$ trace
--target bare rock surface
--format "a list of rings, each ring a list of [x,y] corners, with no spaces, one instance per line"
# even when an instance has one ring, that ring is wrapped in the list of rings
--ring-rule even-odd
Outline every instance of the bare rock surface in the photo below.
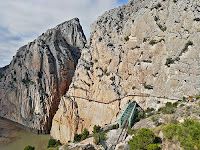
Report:
[[[54,28],[48,30],[32,42],[29,43],[19,49],[10,64],[4,72],[3,70],[0,80],[0,116],[4,117],[34,129],[39,132],[48,133],[51,127],[53,117],[58,107],[61,96],[65,94],[68,89],[73,77],[76,65],[80,56],[80,51],[84,46],[86,42],[85,36],[84,34],[78,18],[74,18],[59,25]]]
[[[200,94],[200,23],[199,19],[200,13],[200,0],[185,0],[177,1],[169,0],[165,1],[161,0],[142,1],[138,0],[134,0],[123,6],[107,11],[94,22],[91,26],[91,35],[86,48],[82,50],[82,54],[79,60],[72,83],[66,95],[61,98],[61,102],[58,110],[53,120],[51,135],[52,137],[65,143],[73,139],[75,133],[81,133],[85,127],[91,132],[94,125],[104,126],[111,123],[117,122],[122,112],[126,107],[129,100],[135,100],[143,108],[151,107],[156,108],[163,106],[168,101],[181,100],[185,94],[186,96]],[[149,96],[131,96],[109,103],[111,100],[132,94],[145,95]]]

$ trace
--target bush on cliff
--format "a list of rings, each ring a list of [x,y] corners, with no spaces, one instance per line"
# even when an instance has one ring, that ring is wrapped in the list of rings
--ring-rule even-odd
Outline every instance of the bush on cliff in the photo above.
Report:
[[[98,125],[99,126],[95,125],[93,128],[93,133],[99,133],[101,129],[102,128]]]
[[[180,142],[180,146],[184,148],[183,149],[187,150],[188,149],[192,150],[199,149],[200,149],[200,124],[199,122],[194,120],[195,119],[185,119],[184,122],[179,124],[175,124],[171,123],[167,125],[164,129],[164,134],[167,139],[172,142]]]
[[[89,137],[89,131],[85,128],[82,134],[81,133],[82,137],[81,135],[81,140],[84,140]]]
[[[52,147],[56,147],[61,145],[60,141],[59,140],[57,141],[53,139],[50,139],[48,143],[48,148]]]
[[[74,142],[79,142],[83,140],[84,140],[89,137],[89,131],[85,128],[82,134],[75,134],[74,137]]]
[[[93,132],[94,142],[97,146],[100,142],[99,135],[99,133],[101,129],[102,128],[98,125],[95,125],[93,128]]]
[[[179,102],[176,102],[172,104],[171,102],[167,102],[165,105],[165,107],[160,108],[159,107],[158,112],[165,114],[171,114],[175,113],[178,103]]]
[[[157,140],[158,136],[157,138],[154,133],[150,130],[145,128],[140,129],[142,130],[137,131],[137,132],[128,143],[130,148],[130,150],[142,149],[147,150],[161,150],[161,147],[160,149],[159,144],[160,140]]]
[[[32,146],[29,145],[25,147],[24,150],[35,150],[35,148],[36,147]]]

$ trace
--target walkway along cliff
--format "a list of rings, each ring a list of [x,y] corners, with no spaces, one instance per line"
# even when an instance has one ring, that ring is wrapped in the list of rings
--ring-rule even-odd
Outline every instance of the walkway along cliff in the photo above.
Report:
[[[196,0],[186,0],[176,1],[170,0],[166,1],[160,0],[152,0],[148,1],[132,0],[126,5],[107,11],[94,22],[91,26],[91,35],[86,46],[83,50],[77,66],[73,80],[67,93],[61,98],[61,102],[59,108],[54,117],[51,132],[52,137],[64,143],[72,141],[75,133],[81,133],[85,127],[91,132],[94,125],[104,126],[107,124],[118,122],[120,116],[127,105],[128,101],[135,101],[143,108],[152,107],[157,109],[169,101],[181,100],[185,96],[193,96],[200,93],[200,37],[200,23],[199,19],[200,13],[200,1]],[[126,95],[137,95],[139,92],[149,96],[124,97],[119,106],[119,101],[108,102],[111,100],[117,99]],[[87,100],[95,100],[90,102]]]

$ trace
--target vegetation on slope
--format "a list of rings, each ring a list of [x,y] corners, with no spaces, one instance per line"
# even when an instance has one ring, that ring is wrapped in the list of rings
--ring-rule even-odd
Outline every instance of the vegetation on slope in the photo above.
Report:
[[[161,142],[160,138],[156,137],[156,136],[151,130],[144,128],[140,129],[142,130],[137,131],[130,141],[128,143],[130,147],[130,150],[135,150],[139,149],[146,150],[161,150],[160,146],[160,142]]]
[[[83,132],[84,133],[79,134],[75,134],[74,137],[74,142],[79,142],[83,140],[84,140],[89,137],[89,131],[85,128]]]
[[[200,149],[200,123],[197,121],[193,119],[185,119],[183,123],[176,124],[172,123],[168,124],[164,129],[164,134],[167,139],[172,142],[180,142],[180,146],[186,150],[190,149],[191,150]]]

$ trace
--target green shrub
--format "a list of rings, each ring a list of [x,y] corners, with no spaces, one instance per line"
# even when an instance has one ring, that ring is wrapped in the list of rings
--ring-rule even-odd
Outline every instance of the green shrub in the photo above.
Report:
[[[163,6],[161,4],[161,3],[159,3],[153,8],[158,9]],[[153,9],[152,7],[151,11]]]
[[[155,16],[154,19],[156,21],[160,20],[159,19],[159,17]]]
[[[143,62],[149,63],[153,63],[152,62],[151,60],[143,60]]]
[[[78,142],[81,141],[81,136],[82,138],[81,134],[75,134],[74,137],[74,142]]]
[[[115,80],[115,76],[109,78],[111,79],[109,80],[114,81]]]
[[[143,40],[143,43],[147,41],[147,39],[145,37]]]
[[[200,21],[200,18],[195,18],[194,21]]]
[[[168,67],[170,67],[171,64],[174,64],[175,61],[171,58],[167,58],[166,61],[165,65]]]
[[[112,125],[112,129],[118,129],[119,128],[119,124],[114,124],[116,125]]]
[[[122,145],[117,148],[120,150],[121,150],[125,147]]]
[[[196,100],[199,100],[200,99],[200,95],[197,95],[196,98]]]
[[[164,136],[170,141],[175,142],[179,141],[180,142],[180,146],[184,148],[182,149],[188,150],[188,149],[192,150],[196,149],[200,149],[200,124],[199,122],[194,120],[195,119],[185,119],[183,123],[176,124],[172,124],[172,123],[168,125],[164,128]]]
[[[188,50],[188,47],[193,45],[193,42],[192,41],[188,41],[185,45],[185,47],[184,47],[179,55],[180,56]]]
[[[102,41],[102,37],[100,37],[99,40],[100,43]]]
[[[179,61],[180,59],[180,57],[176,57],[175,60],[175,61]]]
[[[129,41],[129,36],[127,36],[125,37],[124,38],[125,41]]]
[[[25,147],[24,150],[35,150],[35,148],[36,147],[32,146],[29,145]]]
[[[110,43],[106,46],[111,47],[114,45],[111,43]]]
[[[83,132],[80,134],[75,134],[74,137],[74,142],[79,142],[88,138],[89,136],[89,131],[85,128]]]
[[[160,42],[164,41],[165,43],[165,38],[164,40],[163,38],[158,41]]]
[[[140,121],[141,119],[145,118],[145,114],[143,110],[137,110],[135,121],[136,122]]]
[[[98,125],[99,126],[95,125],[93,128],[93,133],[99,133],[101,129],[102,128]]]
[[[60,141],[59,140],[57,141],[53,139],[50,139],[48,143],[48,148],[52,147],[56,147],[61,145]]]
[[[149,144],[151,145],[147,146],[147,150],[161,150],[160,144]]]
[[[165,127],[164,132],[165,137],[169,140],[172,141],[175,136],[176,138],[178,131],[178,125],[176,124],[171,123],[166,126],[168,127]]]
[[[155,111],[155,109],[153,108],[149,108],[149,107],[145,110],[145,114],[146,116],[144,117],[148,117],[154,115]]]
[[[81,139],[82,140],[84,140],[89,137],[89,131],[85,128],[82,134]]]
[[[183,96],[183,102],[186,102],[187,98]]]
[[[148,43],[153,46],[153,45],[157,44],[157,41],[156,40],[152,40]]]
[[[172,104],[173,107],[177,107],[179,103],[177,102],[176,102]]]
[[[29,146],[29,145],[25,147],[24,150],[35,150],[35,147],[33,146]]]
[[[99,145],[100,142],[99,135],[98,133],[95,133],[93,134],[94,138],[94,143],[97,145]]]
[[[153,116],[151,119],[153,122],[156,122],[158,119]]]
[[[137,129],[133,129],[128,126],[128,132],[127,130],[128,135],[132,135],[137,133]]]
[[[105,131],[104,131],[100,133],[100,137],[102,140],[106,140],[107,138],[107,134],[108,130],[107,130]]]
[[[143,83],[144,88],[147,89],[153,89],[153,86],[152,85],[148,85],[145,83]]]
[[[149,148],[147,147],[151,148],[155,147],[154,145],[150,146],[152,144],[157,144],[154,141],[156,137],[154,133],[150,130],[145,128],[143,128],[137,132],[135,136],[133,136],[131,140],[128,142],[130,149],[131,150],[143,149],[144,150]]]
[[[158,23],[157,24],[161,31],[162,29],[163,32],[167,30],[167,27]]]
[[[170,114],[174,113],[178,104],[177,102],[173,104],[171,102],[167,102],[165,105],[165,107],[160,108],[159,107],[158,112],[160,112],[164,114]]]

